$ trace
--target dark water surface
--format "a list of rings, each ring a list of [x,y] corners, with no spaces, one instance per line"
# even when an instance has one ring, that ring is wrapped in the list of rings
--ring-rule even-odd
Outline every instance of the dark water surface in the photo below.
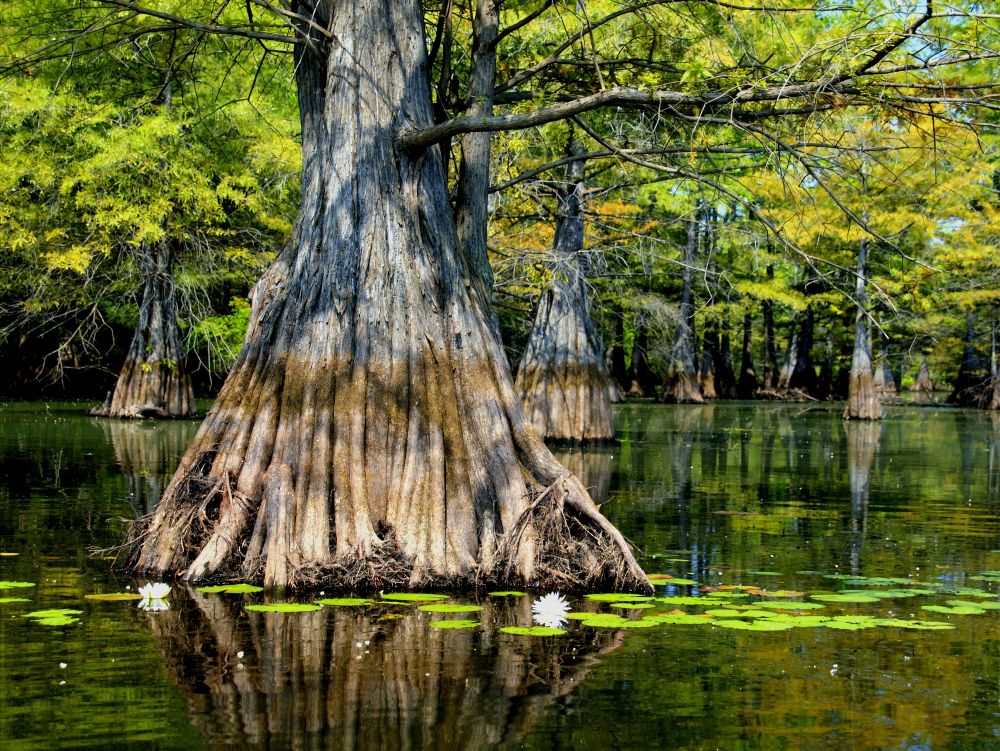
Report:
[[[1000,582],[1000,415],[947,409],[892,408],[881,426],[844,425],[836,408],[793,405],[722,404],[700,407],[629,405],[617,411],[619,447],[560,455],[585,480],[604,511],[640,550],[645,571],[697,582],[657,586],[658,596],[695,596],[725,604],[712,588],[732,585],[801,592],[789,601],[825,604],[807,614],[898,619],[858,631],[821,625],[770,631],[662,623],[643,629],[593,628],[571,620],[563,636],[533,637],[500,633],[500,626],[531,625],[531,598],[455,597],[483,607],[472,614],[430,613],[410,604],[328,608],[306,613],[247,612],[242,606],[269,600],[259,594],[218,595],[175,585],[164,612],[144,612],[133,603],[86,600],[86,593],[135,591],[142,581],[110,573],[108,562],[87,553],[120,541],[121,520],[152,509],[197,423],[126,423],[85,417],[82,405],[6,403],[0,411],[0,580],[31,582],[34,587],[0,589],[0,598],[25,598],[27,602],[0,602],[0,749],[116,748],[585,749],[915,749],[1000,748],[1000,609],[965,615],[922,610],[960,600],[994,606]],[[622,613],[633,621],[675,610],[700,615],[713,605],[655,602],[653,608],[630,611],[575,599],[573,609]],[[837,603],[813,598],[845,590],[902,588],[925,590],[864,603]],[[77,623],[41,626],[25,614],[50,607],[80,610]],[[476,619],[482,625],[468,630],[432,629],[431,622],[456,618]],[[918,631],[901,623],[929,620],[954,627]],[[895,583],[850,581],[851,575],[907,580]],[[778,598],[752,593],[745,603]],[[752,616],[735,617],[742,624],[761,623]]]

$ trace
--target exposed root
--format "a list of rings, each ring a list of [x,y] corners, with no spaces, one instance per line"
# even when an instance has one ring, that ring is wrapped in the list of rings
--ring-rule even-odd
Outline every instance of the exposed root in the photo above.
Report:
[[[600,518],[595,506],[594,514],[587,514],[577,498],[573,497],[577,484],[572,476],[568,474],[559,478],[540,494],[501,541],[497,554],[498,568],[495,576],[503,582],[517,579],[517,567],[526,565],[531,574],[527,585],[534,587],[555,587],[563,591],[606,588],[616,591],[645,590],[649,587],[648,581],[639,579],[623,553],[623,547],[596,520]],[[530,561],[522,560],[526,553]]]

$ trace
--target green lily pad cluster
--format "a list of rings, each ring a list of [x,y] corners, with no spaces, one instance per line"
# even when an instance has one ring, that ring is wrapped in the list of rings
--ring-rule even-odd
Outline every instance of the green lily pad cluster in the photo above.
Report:
[[[71,609],[47,609],[32,612],[25,614],[24,617],[33,621],[36,625],[47,626],[63,626],[75,623],[79,620],[76,616],[80,615],[83,611]]]

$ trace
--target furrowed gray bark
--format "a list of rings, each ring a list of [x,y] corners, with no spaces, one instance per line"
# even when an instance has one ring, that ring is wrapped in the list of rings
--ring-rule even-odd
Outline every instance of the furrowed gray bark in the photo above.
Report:
[[[171,251],[167,241],[151,245],[143,245],[135,251],[135,257],[143,282],[143,292],[138,319],[128,353],[112,394],[103,406],[92,411],[94,415],[117,418],[173,418],[194,416],[196,410],[191,380],[184,368],[184,356],[177,317],[177,298],[171,267]]]
[[[557,463],[531,428],[523,412],[490,318],[487,293],[457,238],[439,150],[400,149],[399,133],[432,123],[421,10],[416,0],[320,1],[307,16],[330,30],[331,40],[321,51],[301,50],[296,69],[303,133],[303,205],[288,245],[254,288],[250,325],[238,360],[152,518],[134,528],[134,570],[199,579],[239,576],[273,586],[384,587],[491,583],[652,590],[623,537],[599,512],[579,480]]]
[[[516,386],[528,418],[539,434],[550,440],[568,443],[589,443],[613,441],[614,435],[611,414],[611,380],[603,355],[603,348],[589,310],[584,252],[584,226],[583,205],[585,161],[571,162],[567,170],[567,185],[559,192],[556,216],[556,228],[552,251],[551,287],[542,293],[526,348],[517,373]]]
[[[861,241],[858,251],[855,292],[856,313],[855,322],[855,338],[850,371],[847,402],[844,413],[844,420],[880,420],[883,413],[873,375],[871,353],[871,341],[867,307],[867,267],[868,241]]]
[[[687,222],[687,240],[683,250],[682,265],[682,291],[680,305],[680,314],[670,360],[665,376],[663,391],[663,400],[672,403],[702,403],[704,398],[695,359],[694,311],[693,298],[693,275],[699,241],[699,221],[697,217]]]

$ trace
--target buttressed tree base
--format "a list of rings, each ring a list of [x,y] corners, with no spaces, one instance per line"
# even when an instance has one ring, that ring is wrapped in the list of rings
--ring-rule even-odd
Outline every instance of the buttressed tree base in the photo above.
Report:
[[[276,586],[381,587],[502,583],[575,588],[652,589],[622,536],[600,513],[580,482],[557,462],[527,423],[492,325],[483,283],[458,243],[438,147],[402,149],[399,133],[433,123],[420,4],[412,1],[362,0],[350,3],[319,2],[302,13],[330,34],[297,49],[296,72],[302,126],[303,205],[289,244],[254,288],[250,328],[234,367],[153,516],[134,524],[129,540],[133,570],[196,579],[237,576]]]

